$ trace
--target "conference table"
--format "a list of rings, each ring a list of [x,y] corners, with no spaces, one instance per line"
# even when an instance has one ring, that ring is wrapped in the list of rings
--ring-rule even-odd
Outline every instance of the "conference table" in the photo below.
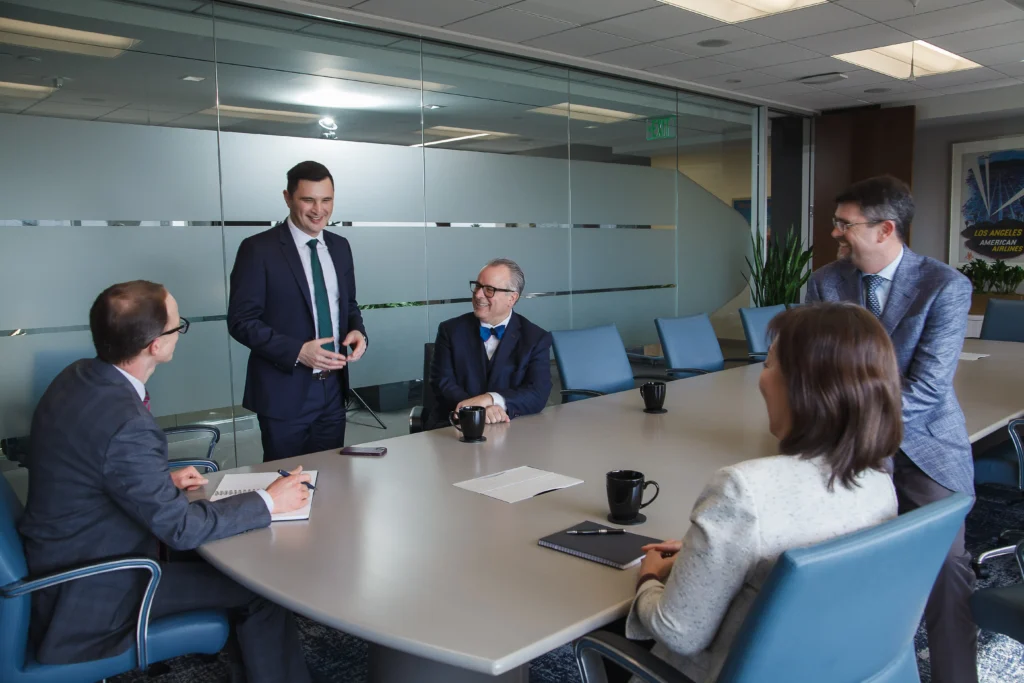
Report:
[[[615,469],[635,469],[661,484],[660,497],[644,511],[648,522],[630,530],[658,538],[680,538],[688,530],[690,509],[714,470],[743,460],[778,453],[757,384],[761,363],[668,383],[665,415],[646,414],[637,390],[550,407],[539,414],[486,428],[486,443],[463,444],[452,427],[373,443],[389,448],[383,458],[347,457],[330,451],[230,471],[271,471],[300,464],[319,473],[309,521],[273,523],[270,527],[203,545],[199,552],[210,563],[254,591],[306,617],[369,641],[369,680],[461,683],[480,680],[527,681],[529,661],[626,614],[634,593],[635,569],[622,571],[538,546],[538,539],[586,520],[606,523],[605,473]],[[1024,413],[1024,344],[966,340],[965,351],[989,354],[988,358],[960,362],[955,381],[973,442]],[[584,483],[516,503],[508,503],[455,487],[455,483],[524,465],[582,479]],[[194,495],[212,495],[222,472]]]

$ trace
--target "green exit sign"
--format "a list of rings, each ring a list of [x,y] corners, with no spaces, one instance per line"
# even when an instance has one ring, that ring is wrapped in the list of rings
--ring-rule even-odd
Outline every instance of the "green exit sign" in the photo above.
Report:
[[[675,137],[674,120],[673,116],[647,119],[646,134],[646,138],[648,141],[664,139],[670,139]]]

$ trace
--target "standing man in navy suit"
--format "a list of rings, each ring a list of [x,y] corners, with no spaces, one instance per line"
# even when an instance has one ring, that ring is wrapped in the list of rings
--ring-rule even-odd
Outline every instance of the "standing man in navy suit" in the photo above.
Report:
[[[258,415],[265,461],[343,447],[345,431],[345,398],[348,386],[347,363],[359,360],[367,348],[367,337],[357,302],[352,253],[347,239],[324,230],[333,212],[334,184],[329,170],[317,161],[304,161],[288,171],[284,200],[289,209],[288,219],[269,230],[252,236],[241,242],[230,280],[228,325],[231,336],[250,349],[243,405]]]
[[[477,280],[471,281],[473,312],[440,323],[436,340],[429,387],[436,397],[434,412],[425,420],[429,429],[448,424],[448,414],[466,406],[486,407],[486,423],[491,424],[509,421],[515,417],[539,412],[544,408],[551,390],[550,358],[551,334],[512,310],[525,288],[525,277],[520,267],[510,259],[493,259],[481,270]]]

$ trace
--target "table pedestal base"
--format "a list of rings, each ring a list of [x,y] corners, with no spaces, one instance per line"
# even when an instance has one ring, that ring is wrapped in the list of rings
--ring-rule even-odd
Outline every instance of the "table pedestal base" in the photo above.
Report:
[[[529,666],[525,665],[500,675],[494,676],[464,669],[370,643],[368,657],[369,683],[529,683]]]

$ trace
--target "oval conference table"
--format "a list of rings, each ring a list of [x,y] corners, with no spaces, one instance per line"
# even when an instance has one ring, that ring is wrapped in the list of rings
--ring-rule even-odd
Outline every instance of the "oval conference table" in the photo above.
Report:
[[[627,613],[634,591],[635,569],[622,571],[538,546],[539,538],[586,520],[606,522],[605,473],[615,469],[635,469],[661,484],[660,497],[644,511],[648,521],[632,530],[659,538],[680,538],[687,530],[690,509],[714,470],[739,461],[777,453],[757,384],[760,364],[670,382],[663,415],[644,414],[638,390],[552,407],[509,424],[488,427],[484,444],[462,444],[452,428],[388,439],[384,458],[351,457],[325,452],[231,471],[269,471],[299,465],[320,471],[309,521],[286,522],[204,545],[198,552],[214,566],[256,592],[308,618],[370,641],[369,680],[460,683],[479,680],[526,681],[531,660]],[[990,354],[986,359],[960,362],[955,382],[973,442],[1024,413],[1024,344],[966,340],[965,351]],[[583,479],[582,484],[512,504],[455,487],[455,483],[522,465]],[[212,474],[206,487],[192,495],[211,495],[223,474]]]

